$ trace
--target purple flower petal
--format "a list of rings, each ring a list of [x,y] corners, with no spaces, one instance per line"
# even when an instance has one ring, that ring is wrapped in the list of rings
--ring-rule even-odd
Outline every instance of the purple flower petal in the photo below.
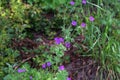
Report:
[[[64,39],[63,38],[59,38],[60,42],[64,42]]]
[[[73,20],[72,23],[71,21],[72,26],[76,26],[77,24],[77,22]]]
[[[49,68],[51,65],[51,64],[52,63],[48,62],[46,63]]]
[[[81,27],[84,27],[82,28],[86,27],[86,23],[82,22],[81,25]]]
[[[82,4],[86,4],[86,0],[82,0]]]
[[[68,76],[66,80],[71,80],[70,76],[69,78]]]
[[[66,42],[65,45],[67,48],[70,48],[70,42]]]
[[[46,68],[46,64],[42,64],[42,68],[45,69]]]
[[[93,16],[90,16],[89,19],[92,23],[94,20],[95,20]]]
[[[18,69],[17,72],[19,73],[26,72],[26,70],[24,69]]]
[[[64,70],[64,68],[65,70],[64,65],[60,65],[62,66],[59,66],[59,70]]]
[[[32,80],[33,79],[31,75],[30,78],[30,80]]]
[[[54,39],[56,44],[60,44],[60,41],[58,37]]]
[[[69,3],[73,6],[75,3],[76,2],[72,1]]]
[[[55,37],[57,38],[54,39],[56,44],[60,44],[60,43],[64,42],[64,38]]]

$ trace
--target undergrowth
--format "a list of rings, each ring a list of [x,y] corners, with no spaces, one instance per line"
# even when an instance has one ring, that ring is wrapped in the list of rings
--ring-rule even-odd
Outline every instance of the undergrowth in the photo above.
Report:
[[[68,73],[63,64],[64,61],[70,63],[70,57],[65,55],[65,51],[69,51],[74,47],[78,49],[72,52],[75,54],[78,54],[85,57],[90,57],[95,60],[98,65],[98,75],[96,75],[96,80],[103,80],[120,80],[120,59],[119,61],[120,55],[120,14],[120,0],[72,0],[74,1],[68,0],[25,0],[27,1],[21,0],[0,0],[0,62],[0,80],[39,80],[37,79],[44,80],[71,80]],[[45,43],[41,35],[45,37],[50,43]],[[34,34],[40,34],[40,36],[36,38]],[[76,43],[77,40],[80,44]],[[22,69],[20,73],[19,69]]]

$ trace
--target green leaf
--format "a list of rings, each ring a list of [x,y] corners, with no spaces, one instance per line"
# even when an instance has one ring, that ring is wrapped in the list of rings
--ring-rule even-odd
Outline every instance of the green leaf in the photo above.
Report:
[[[50,76],[47,80],[51,80]]]
[[[116,67],[117,72],[120,73],[120,68],[118,67]]]
[[[66,2],[66,0],[59,0],[60,5],[61,4],[65,4]],[[56,1],[57,1],[58,0],[56,0]]]

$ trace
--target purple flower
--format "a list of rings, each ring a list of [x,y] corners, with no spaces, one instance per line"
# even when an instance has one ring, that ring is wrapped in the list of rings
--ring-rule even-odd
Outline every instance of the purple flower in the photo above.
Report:
[[[70,42],[66,42],[65,45],[67,48],[70,48]]]
[[[60,44],[60,41],[58,37],[54,38],[56,44]]]
[[[68,76],[66,80],[71,80],[70,76],[69,78]]]
[[[64,42],[64,39],[63,38],[59,38],[60,42]]]
[[[86,4],[86,0],[82,0],[82,4]]]
[[[42,68],[45,69],[46,68],[46,64],[44,64],[46,63],[42,64]]]
[[[64,42],[64,39],[62,38],[57,37],[55,38],[54,39],[56,44],[60,44],[60,43]]]
[[[82,22],[80,26],[84,28],[85,26],[86,28],[86,23]]]
[[[59,66],[59,70],[64,70],[64,68],[65,70],[64,65],[60,65],[62,66]]]
[[[77,22],[73,20],[72,23],[71,21],[72,26],[76,26],[77,24]]]
[[[30,80],[32,80],[33,79],[31,75],[30,78]]]
[[[76,2],[72,1],[69,3],[73,6],[75,3]]]
[[[18,69],[17,72],[19,73],[26,72],[26,70],[24,69]]]
[[[93,22],[95,20],[93,16],[91,16],[90,15],[89,20]]]
[[[52,63],[48,62],[46,63],[49,68],[51,65],[51,64]]]

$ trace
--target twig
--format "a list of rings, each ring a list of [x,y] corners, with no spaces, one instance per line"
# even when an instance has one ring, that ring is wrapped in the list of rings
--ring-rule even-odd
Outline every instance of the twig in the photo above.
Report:
[[[31,56],[33,57],[29,57],[23,60],[22,61],[21,63],[14,67],[13,67],[15,70],[19,67],[24,63],[34,57],[36,56]]]

